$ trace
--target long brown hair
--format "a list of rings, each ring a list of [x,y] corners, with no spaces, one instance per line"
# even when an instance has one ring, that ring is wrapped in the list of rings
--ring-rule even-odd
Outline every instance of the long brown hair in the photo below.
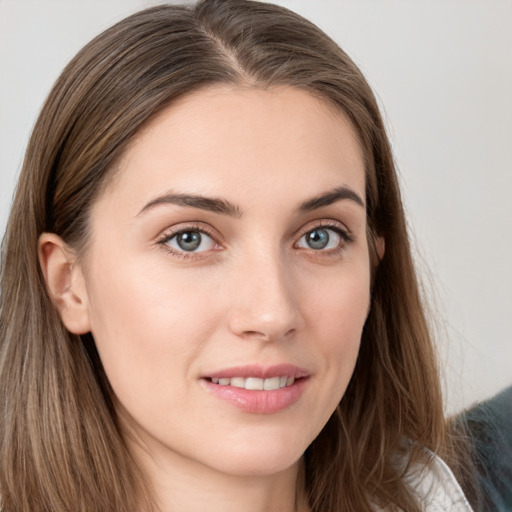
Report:
[[[145,486],[125,445],[115,413],[115,401],[90,335],[74,336],[65,329],[47,293],[37,257],[38,237],[44,232],[54,232],[80,253],[87,246],[90,209],[132,138],[146,123],[180,96],[219,83],[263,87],[287,84],[318,96],[349,117],[358,135],[365,156],[368,239],[372,256],[372,301],[354,374],[343,399],[321,433],[304,453],[307,492],[311,511],[370,511],[375,505],[411,511],[420,510],[402,479],[410,463],[425,462],[427,450],[443,454],[445,447],[443,412],[436,360],[420,298],[390,146],[373,93],[358,68],[336,44],[310,22],[279,6],[241,0],[206,0],[195,6],[160,6],[132,15],[95,38],[69,63],[52,90],[35,125],[26,155],[3,244],[1,270],[0,351],[0,491],[3,512],[84,511],[118,512],[140,509]],[[385,238],[386,253],[379,263],[374,244],[377,235]],[[148,499],[143,509],[152,509]]]

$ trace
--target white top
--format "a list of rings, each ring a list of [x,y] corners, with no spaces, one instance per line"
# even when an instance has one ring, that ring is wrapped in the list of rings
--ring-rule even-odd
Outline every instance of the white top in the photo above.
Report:
[[[433,454],[432,464],[428,467],[424,466],[411,470],[406,478],[407,482],[416,494],[424,512],[472,512],[472,508],[469,504],[452,472],[443,460]]]

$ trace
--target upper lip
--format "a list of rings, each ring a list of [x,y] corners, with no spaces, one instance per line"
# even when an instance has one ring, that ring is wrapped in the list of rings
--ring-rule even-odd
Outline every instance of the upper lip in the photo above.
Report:
[[[306,370],[290,364],[279,364],[270,366],[254,365],[246,365],[227,368],[204,375],[203,378],[223,378],[242,377],[246,378],[250,377],[254,377],[263,379],[275,377],[293,377],[296,379],[309,376],[309,372]]]

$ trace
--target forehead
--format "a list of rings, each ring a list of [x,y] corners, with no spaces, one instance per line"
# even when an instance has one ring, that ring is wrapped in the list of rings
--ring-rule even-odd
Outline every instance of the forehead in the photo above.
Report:
[[[255,193],[260,184],[268,193],[269,187],[275,188],[277,195],[290,188],[291,183],[296,190],[302,183],[304,196],[312,186],[319,190],[309,190],[309,196],[341,184],[355,189],[364,199],[365,175],[361,146],[355,131],[347,117],[329,103],[301,90],[291,87],[276,87],[267,89],[215,86],[183,97],[164,110],[136,135],[120,161],[117,171],[107,188],[107,194],[118,194],[132,183],[133,203],[144,201],[144,196],[164,192],[166,188],[176,188],[185,191],[192,186],[194,192],[243,196],[249,188]]]

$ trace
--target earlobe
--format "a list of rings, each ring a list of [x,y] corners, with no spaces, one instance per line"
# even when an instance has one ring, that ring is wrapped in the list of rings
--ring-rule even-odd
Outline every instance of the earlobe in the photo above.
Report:
[[[88,298],[83,273],[74,253],[60,237],[52,233],[44,233],[39,237],[38,250],[39,260],[49,295],[59,311],[62,321],[67,329],[74,334],[84,334],[90,331],[90,322]]]

